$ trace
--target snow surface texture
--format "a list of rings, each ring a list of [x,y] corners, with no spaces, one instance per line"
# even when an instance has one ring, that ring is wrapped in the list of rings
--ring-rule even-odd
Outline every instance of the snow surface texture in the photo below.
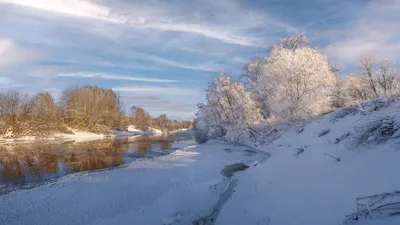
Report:
[[[352,109],[335,112],[304,126],[302,133],[294,128],[286,132],[279,138],[269,145],[262,146],[263,150],[271,153],[271,158],[258,166],[249,168],[246,172],[238,174],[238,183],[236,190],[223,208],[216,222],[217,225],[255,224],[260,225],[336,225],[343,223],[348,215],[356,212],[356,198],[400,190],[400,181],[399,177],[400,165],[400,139],[397,135],[400,123],[400,102],[395,102],[390,107],[370,108],[356,112]],[[361,225],[400,225],[400,215],[373,220],[365,220],[361,218],[353,224]]]
[[[87,172],[68,175],[53,182],[32,189],[15,191],[0,196],[0,224],[12,225],[37,224],[43,225],[48,224],[144,224],[148,225],[171,224],[178,224],[187,225],[198,219],[211,214],[214,205],[218,200],[220,195],[229,185],[230,178],[224,177],[220,171],[227,165],[241,162],[251,165],[256,161],[261,160],[266,154],[257,153],[249,154],[246,146],[231,146],[222,141],[211,141],[204,145],[196,146],[191,143],[182,141],[171,147],[185,147],[169,155],[154,159],[137,161],[121,168],[94,172]]]

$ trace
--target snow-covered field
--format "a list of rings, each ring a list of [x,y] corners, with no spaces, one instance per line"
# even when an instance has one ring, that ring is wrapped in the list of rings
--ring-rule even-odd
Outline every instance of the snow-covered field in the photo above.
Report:
[[[171,147],[185,147],[171,154],[152,160],[145,160],[137,161],[120,168],[95,172],[88,172],[68,175],[56,181],[29,190],[19,190],[0,196],[0,224],[30,224],[144,224],[148,225],[157,224],[192,224],[193,221],[210,214],[214,205],[218,200],[220,195],[228,186],[230,179],[223,176],[220,171],[227,165],[240,162],[251,165],[255,162],[265,158],[267,154],[248,152],[249,148],[242,146],[231,146],[221,141],[211,141],[205,144],[197,146],[186,141],[182,141]]]

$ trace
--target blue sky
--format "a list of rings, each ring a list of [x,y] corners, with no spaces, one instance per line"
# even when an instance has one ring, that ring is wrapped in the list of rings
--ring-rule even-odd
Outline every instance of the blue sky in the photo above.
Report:
[[[340,63],[347,74],[357,69],[357,59],[363,54],[374,52],[380,57],[390,57],[396,61],[400,60],[400,0],[253,0],[136,0],[0,0],[0,90],[17,89],[32,93],[43,90],[53,93],[57,98],[63,88],[77,84],[94,84],[112,88],[119,93],[125,105],[137,105],[145,107],[155,116],[165,112],[172,117],[184,119],[193,118],[196,108],[196,103],[204,101],[204,90],[208,80],[222,70],[236,78],[240,75],[241,69],[248,60],[266,52],[279,37],[304,32],[311,39],[311,44],[318,47],[325,52],[332,63]]]

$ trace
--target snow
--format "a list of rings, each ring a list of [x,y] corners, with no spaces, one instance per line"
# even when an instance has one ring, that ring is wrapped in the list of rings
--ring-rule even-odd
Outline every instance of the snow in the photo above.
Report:
[[[99,139],[103,139],[109,137],[114,137],[110,135],[100,134],[98,134],[86,131],[83,131],[72,129],[73,134],[59,133],[54,134],[53,137],[55,139],[60,139],[68,141],[72,140],[77,141],[86,141]]]
[[[257,224],[261,225],[274,224],[296,225],[300,224],[313,225],[332,225],[343,224],[345,216],[356,212],[356,198],[399,190],[400,184],[398,177],[400,153],[400,140],[394,138],[384,143],[368,143],[350,151],[346,139],[336,144],[335,139],[349,132],[354,132],[355,125],[370,118],[370,116],[399,118],[400,112],[399,104],[397,103],[390,107],[364,115],[360,113],[344,117],[332,122],[333,113],[304,126],[304,131],[298,134],[297,129],[290,129],[270,145],[262,146],[262,150],[271,153],[271,159],[238,175],[238,183],[236,191],[222,210],[216,223],[217,225],[234,224]],[[360,220],[354,224],[365,225],[374,225],[383,224],[394,225],[400,224],[400,216],[373,220]],[[293,154],[301,148],[305,150],[296,158]],[[330,129],[328,133],[320,137],[321,132]],[[327,154],[340,158],[339,162]],[[400,120],[397,120],[396,124],[400,124]]]
[[[334,225],[343,224],[348,214],[356,213],[356,198],[400,190],[400,181],[398,174],[400,170],[400,141],[398,133],[400,126],[400,102],[395,102],[390,106],[364,111],[344,110],[319,117],[301,127],[301,133],[298,126],[293,126],[282,132],[274,132],[282,135],[271,143],[257,148],[271,155],[269,159],[264,161],[265,156],[258,152],[250,154],[249,147],[238,145],[230,145],[220,140],[213,140],[201,145],[197,145],[190,141],[177,142],[171,148],[181,148],[172,154],[151,160],[147,159],[134,162],[118,169],[79,173],[66,176],[55,181],[32,189],[14,191],[8,194],[0,195],[0,224],[60,224],[109,224],[191,224],[194,220],[211,215],[221,196],[232,181],[238,182],[235,190],[225,204],[221,205],[215,224],[283,225]],[[384,217],[373,219],[361,219],[353,223],[359,225],[400,225],[400,216]],[[251,167],[245,171],[236,173],[232,178],[223,177],[220,172],[225,166],[241,162]],[[393,129],[391,136],[385,136],[388,130]],[[371,131],[371,125],[379,128]]]
[[[163,134],[164,132],[158,129],[154,128],[149,128],[149,129],[152,134]]]
[[[133,125],[129,125],[127,128],[128,132],[139,132],[137,133],[144,132],[138,129],[134,126]]]
[[[171,133],[173,133],[186,132],[190,130],[186,128],[181,128],[183,129],[179,129],[169,132]]]
[[[32,189],[15,191],[0,196],[0,224],[71,224],[179,224],[186,225],[199,218],[210,214],[214,203],[218,201],[220,193],[225,190],[231,179],[221,175],[221,171],[226,165],[241,162],[251,165],[256,161],[260,161],[266,155],[261,153],[249,155],[245,150],[250,148],[243,146],[231,146],[222,141],[215,140],[202,145],[195,146],[194,142],[182,141],[172,147],[185,147],[169,155],[151,160],[140,160],[117,169],[71,174],[52,182]]]
[[[136,138],[137,136],[144,135],[161,135],[166,133],[158,129],[151,128],[147,131],[143,131],[138,129],[132,125],[127,126],[127,131],[114,131],[110,134],[99,134],[81,130],[71,128],[67,128],[74,133],[70,134],[66,133],[55,133],[48,137],[40,137],[40,138],[33,136],[26,136],[15,138],[11,138],[13,132],[8,132],[7,135],[0,136],[0,144],[8,143],[27,142],[33,142],[39,140],[51,140],[49,141],[57,140],[70,141],[81,142],[102,139],[111,138],[118,139],[128,137],[132,139]],[[189,129],[178,129],[180,130],[171,131],[170,133],[185,132]]]

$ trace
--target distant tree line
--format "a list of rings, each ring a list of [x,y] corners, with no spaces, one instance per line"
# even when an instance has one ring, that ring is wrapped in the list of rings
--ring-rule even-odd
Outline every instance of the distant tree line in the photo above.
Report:
[[[391,98],[400,96],[400,73],[392,60],[388,59],[379,60],[374,54],[366,55],[360,59],[360,68],[358,72],[345,76],[340,75],[341,71],[340,67],[330,64],[327,57],[317,48],[311,47],[307,37],[303,34],[282,38],[272,47],[266,57],[258,57],[247,64],[244,68],[243,75],[239,81],[232,81],[230,77],[222,72],[219,76],[210,81],[205,91],[206,95],[206,103],[198,105],[198,109],[195,120],[195,128],[209,138],[218,137],[225,137],[230,140],[241,141],[258,136],[260,132],[255,128],[261,125],[303,120],[313,116],[323,114],[345,106],[357,104],[362,101],[375,98]]]
[[[42,92],[32,95],[16,91],[11,91],[0,93],[0,136],[45,136],[55,132],[71,132],[69,128],[81,129],[97,133],[107,133],[111,130],[126,130],[127,126],[131,124],[137,126],[138,129],[146,130],[150,127],[167,131],[184,128],[188,128],[192,125],[190,121],[183,121],[169,120],[165,114],[153,119],[142,107],[132,107],[130,111],[130,115],[127,115],[122,108],[120,98],[112,89],[108,89],[96,86],[74,86],[63,91],[59,102],[56,102],[49,92]]]
[[[161,114],[160,116],[153,118],[150,115],[144,108],[137,106],[132,106],[129,110],[129,124],[134,125],[138,129],[145,131],[149,130],[149,128],[154,128],[158,129],[162,131],[168,131],[191,128],[192,124],[192,121],[180,121],[168,119],[167,114]]]

